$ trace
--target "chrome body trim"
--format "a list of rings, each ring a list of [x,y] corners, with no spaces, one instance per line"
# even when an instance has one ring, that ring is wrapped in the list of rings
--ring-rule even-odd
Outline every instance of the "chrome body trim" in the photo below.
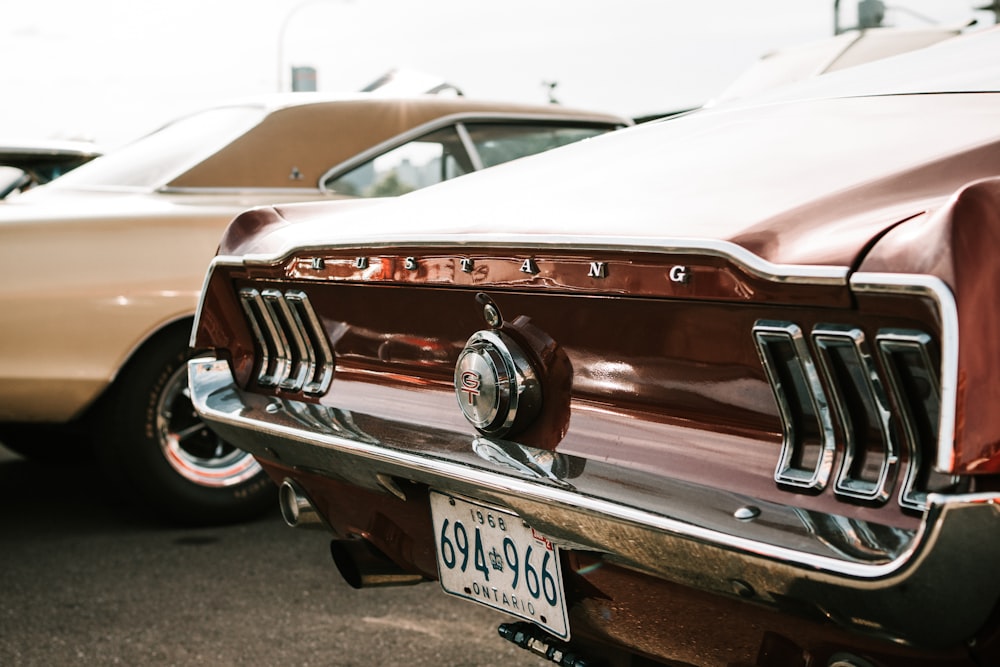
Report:
[[[197,349],[196,342],[197,335],[201,322],[201,317],[205,307],[205,300],[213,273],[213,268],[217,255],[210,263],[202,282],[201,288],[198,293],[197,306],[193,316],[193,322],[189,337],[189,346],[193,349]]]
[[[305,354],[304,360],[308,367],[305,373],[302,391],[307,394],[323,394],[329,387],[334,373],[334,356],[323,328],[306,294],[302,291],[288,290],[284,295],[297,329],[304,340]]]
[[[637,251],[667,255],[700,255],[728,260],[755,276],[778,283],[829,285],[848,285],[849,268],[845,266],[809,266],[777,264],[768,261],[732,242],[697,238],[629,237],[603,237],[599,243],[586,236],[540,234],[527,240],[523,235],[495,233],[469,232],[458,236],[446,233],[432,234],[413,232],[393,234],[391,238],[381,238],[371,229],[358,231],[353,237],[350,230],[343,230],[334,238],[319,245],[305,245],[287,249],[275,254],[250,254],[239,256],[215,256],[210,267],[217,265],[233,266],[254,265],[270,266],[278,264],[295,254],[336,251],[340,249],[356,249],[360,246],[375,252],[383,248],[405,248],[432,246],[437,250],[454,248],[457,254],[465,253],[470,245],[511,250],[529,249],[536,253],[541,246],[555,251],[606,252],[622,252]]]
[[[848,267],[783,265],[769,262],[733,243],[709,239],[612,238],[596,244],[588,237],[541,235],[529,242],[515,235],[470,233],[458,239],[452,234],[399,235],[388,241],[375,238],[349,240],[341,234],[342,242],[322,245],[322,249],[355,248],[362,242],[367,248],[433,246],[447,248],[465,248],[473,244],[511,249],[524,248],[537,249],[540,244],[563,250],[622,252],[632,250],[670,254],[700,254],[728,259],[756,276],[777,282],[800,284],[836,285],[847,284],[857,293],[917,294],[934,300],[941,318],[941,365],[940,369],[941,409],[935,468],[940,473],[954,473],[955,414],[958,380],[958,314],[954,296],[947,284],[937,277],[928,275],[861,272],[849,274]],[[192,345],[198,327],[207,286],[216,266],[273,266],[285,260],[293,254],[318,250],[319,246],[295,248],[275,255],[215,256],[207,270],[192,331]]]
[[[816,349],[820,352],[821,366],[830,386],[838,389],[831,392],[845,437],[844,453],[835,483],[835,493],[856,499],[884,503],[891,494],[890,484],[898,462],[898,442],[892,424],[892,415],[884,388],[873,359],[868,349],[863,331],[851,326],[827,324],[819,324],[812,330],[811,335]],[[865,454],[859,450],[858,434],[859,425],[854,422],[834,365],[832,356],[834,347],[846,347],[861,371],[861,381],[854,384],[866,394],[862,399],[865,408],[874,408],[875,414],[868,416],[877,423],[882,446],[881,457],[876,478],[871,482],[853,477],[852,469],[857,461]]]
[[[955,458],[954,451],[955,427],[955,415],[958,386],[958,357],[959,331],[957,306],[951,289],[940,279],[934,276],[906,274],[868,273],[859,272],[852,275],[850,281],[852,290],[862,293],[887,293],[892,294],[909,293],[927,297],[936,302],[941,320],[941,365],[939,372],[941,399],[941,410],[935,467],[937,471],[944,473],[954,473]]]
[[[481,170],[484,168],[481,157],[464,123],[456,123],[455,128],[458,135],[469,157],[475,171]]]
[[[302,391],[308,394],[324,393],[331,383],[333,372],[333,355],[321,325],[304,292],[293,290],[284,293],[276,289],[257,290],[253,288],[242,288],[239,292],[240,302],[256,344],[258,370],[255,382],[263,386],[276,386],[283,390]]]
[[[921,478],[930,471],[924,471],[924,462],[928,459],[923,454],[924,445],[937,442],[926,443],[917,428],[915,410],[924,410],[930,431],[937,433],[941,410],[940,386],[936,371],[927,350],[932,338],[923,331],[889,329],[879,331],[876,342],[883,365],[887,371],[890,387],[903,413],[901,421],[909,457],[909,461],[901,487],[898,499],[899,505],[912,510],[923,511],[927,509],[928,480]],[[901,352],[915,354],[920,360],[920,366],[926,370],[928,393],[919,406],[914,406],[909,400],[894,355]],[[947,485],[954,487],[960,481],[956,475],[944,480]]]
[[[253,288],[240,289],[240,302],[257,345],[259,365],[256,381],[262,386],[272,386],[278,384],[280,378],[284,377],[288,355],[286,351],[287,346],[282,344],[284,338],[274,322],[272,317],[268,317],[268,309],[261,293]],[[272,346],[277,348],[272,356]]]
[[[801,328],[789,322],[758,321],[753,329],[756,346],[778,406],[782,424],[782,447],[774,478],[777,483],[819,492],[826,487],[832,471],[836,445],[829,403]],[[810,470],[801,464],[803,445],[800,434],[796,430],[797,417],[788,401],[789,389],[784,387],[784,382],[772,356],[770,340],[781,340],[789,344],[794,350],[794,363],[797,367],[804,385],[816,421],[821,442],[815,465]]]
[[[466,418],[478,431],[488,436],[504,436],[518,425],[523,428],[537,413],[542,401],[541,386],[534,370],[520,346],[499,330],[481,330],[472,335],[459,355],[454,372],[454,386],[458,404]]]
[[[285,368],[278,381],[278,385],[281,389],[297,391],[304,385],[307,377],[311,377],[315,370],[315,359],[306,343],[301,321],[297,316],[293,316],[292,311],[286,302],[283,293],[276,289],[264,289],[261,294],[270,314],[269,322],[274,323],[283,323],[287,326],[268,327],[272,331],[276,331],[276,342],[284,354]]]
[[[610,471],[598,461],[585,462],[596,470],[558,483],[481,457],[458,444],[468,435],[437,430],[416,438],[407,425],[368,415],[347,413],[328,407],[244,392],[236,386],[227,362],[198,358],[188,364],[194,408],[223,438],[265,460],[279,455],[283,465],[310,470],[366,488],[385,491],[375,475],[390,475],[507,507],[565,547],[602,552],[608,560],[696,588],[731,595],[733,579],[749,585],[758,602],[780,609],[800,610],[805,606],[855,630],[919,646],[942,647],[966,640],[989,617],[1000,594],[1000,571],[994,566],[1000,551],[1000,534],[994,529],[1000,514],[1000,494],[945,496],[932,493],[919,530],[907,531],[809,511],[804,523],[799,508],[758,502],[762,520],[738,521],[732,512],[754,499],[659,477],[655,498],[620,497],[623,488],[585,486]]]

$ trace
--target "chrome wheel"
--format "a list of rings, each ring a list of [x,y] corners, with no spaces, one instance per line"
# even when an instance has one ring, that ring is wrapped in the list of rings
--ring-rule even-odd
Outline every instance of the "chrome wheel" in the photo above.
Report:
[[[174,470],[184,478],[198,485],[211,488],[230,487],[246,481],[261,473],[261,467],[251,455],[230,445],[212,432],[198,416],[193,407],[189,393],[186,367],[182,365],[170,376],[156,404],[156,425],[158,440],[163,456]]]

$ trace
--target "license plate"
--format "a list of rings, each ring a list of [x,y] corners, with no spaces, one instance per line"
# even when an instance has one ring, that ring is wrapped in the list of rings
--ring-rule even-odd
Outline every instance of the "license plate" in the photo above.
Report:
[[[561,639],[569,639],[569,629],[563,583],[557,547],[546,537],[531,528],[515,514],[456,497],[432,491],[430,497],[437,549],[437,559],[440,582],[447,593],[477,602],[534,623]]]

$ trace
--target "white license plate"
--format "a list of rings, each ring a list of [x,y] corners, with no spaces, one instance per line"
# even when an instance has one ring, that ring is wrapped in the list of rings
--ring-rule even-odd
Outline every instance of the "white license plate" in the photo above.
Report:
[[[558,550],[549,539],[535,531],[513,513],[432,491],[430,495],[440,582],[447,593],[471,600],[535,623],[557,637],[569,640],[569,627]]]

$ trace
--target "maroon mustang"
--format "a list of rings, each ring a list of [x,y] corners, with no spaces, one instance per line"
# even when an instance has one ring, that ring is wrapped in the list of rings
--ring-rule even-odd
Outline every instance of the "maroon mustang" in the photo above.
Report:
[[[193,401],[201,417],[225,439],[251,452],[281,488],[282,510],[292,526],[317,521],[333,534],[332,555],[349,582],[358,587],[438,580],[448,593],[504,611],[499,634],[562,665],[627,664],[846,667],[1000,664],[1000,409],[1000,31],[967,34],[915,53],[825,76],[779,92],[613,133],[405,196],[344,209],[333,203],[280,206],[249,211],[231,224],[208,274],[191,344],[207,352],[189,365]]]

